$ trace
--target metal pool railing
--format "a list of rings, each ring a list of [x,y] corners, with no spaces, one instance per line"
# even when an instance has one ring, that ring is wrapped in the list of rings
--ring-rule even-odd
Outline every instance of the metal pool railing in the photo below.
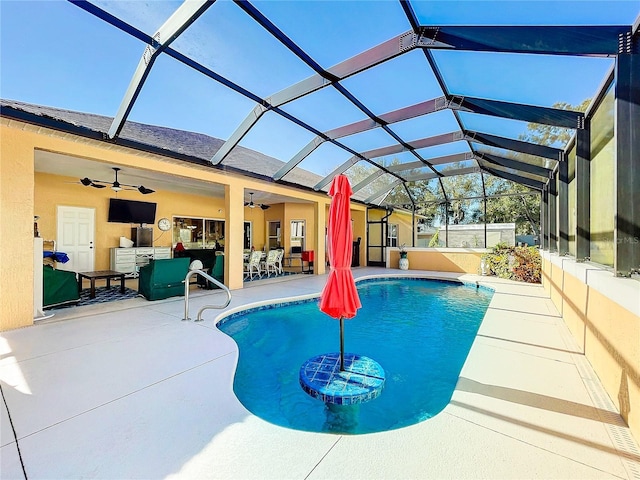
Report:
[[[194,275],[199,275],[217,286],[225,292],[227,297],[226,302],[220,305],[205,305],[199,309],[195,322],[199,322],[202,321],[202,313],[208,309],[225,309],[230,303],[232,298],[230,290],[225,285],[201,270],[195,269],[188,272],[185,278],[185,308],[183,321],[187,321],[191,320],[189,317],[189,280]]]

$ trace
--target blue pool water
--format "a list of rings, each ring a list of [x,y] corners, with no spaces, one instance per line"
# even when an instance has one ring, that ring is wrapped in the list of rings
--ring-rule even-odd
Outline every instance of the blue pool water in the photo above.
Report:
[[[409,279],[382,279],[360,282],[358,288],[363,307],[353,319],[345,320],[345,351],[365,355],[379,363],[385,371],[386,381],[382,394],[373,401],[355,406],[328,406],[306,394],[299,385],[299,367],[309,358],[322,353],[339,351],[339,321],[319,311],[318,300],[281,305],[276,308],[253,310],[224,319],[218,327],[237,342],[239,349],[239,362],[234,381],[234,391],[244,406],[255,415],[280,426],[307,431],[358,434],[390,430],[421,422],[438,414],[449,402],[463,364],[493,294],[491,290],[470,285],[433,280]]]

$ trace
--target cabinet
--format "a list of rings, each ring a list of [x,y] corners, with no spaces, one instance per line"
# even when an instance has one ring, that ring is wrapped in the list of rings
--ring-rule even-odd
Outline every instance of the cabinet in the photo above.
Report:
[[[154,259],[170,259],[171,257],[171,248],[169,247],[157,247],[155,248],[154,249]]]
[[[171,247],[141,247],[139,248],[110,248],[110,269],[116,271],[125,273],[131,276],[137,276],[140,267],[148,264],[151,259],[167,259],[171,258]]]

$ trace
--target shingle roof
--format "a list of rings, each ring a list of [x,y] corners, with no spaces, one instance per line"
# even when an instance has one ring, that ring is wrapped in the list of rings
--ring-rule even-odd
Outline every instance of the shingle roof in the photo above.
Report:
[[[206,165],[225,141],[203,134],[170,128],[127,121],[116,143],[129,146],[137,144],[142,149],[146,146],[152,147],[154,152],[166,151],[167,156],[184,156],[199,160]],[[111,117],[21,102],[12,100],[0,99],[0,115],[15,118],[17,112],[23,112],[48,121],[46,125],[51,127],[51,121],[63,131],[65,126],[78,127],[76,134],[86,130],[86,135],[95,138],[105,138],[112,121]],[[270,177],[284,165],[282,161],[253,150],[238,145],[225,160],[223,166],[253,174]],[[289,183],[311,186],[319,182],[323,177],[304,170],[297,169],[289,174],[286,179]]]

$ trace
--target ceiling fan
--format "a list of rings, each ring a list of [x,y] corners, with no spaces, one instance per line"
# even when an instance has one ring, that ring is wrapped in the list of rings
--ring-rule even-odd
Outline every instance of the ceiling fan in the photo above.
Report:
[[[118,180],[118,173],[121,169],[118,167],[112,167],[115,173],[115,180],[111,182],[99,180],[92,180],[87,177],[80,179],[80,183],[85,186],[90,186],[96,188],[106,188],[108,185],[113,191],[118,192],[122,190],[137,190],[141,193],[146,195],[155,192],[155,190],[149,189],[141,185],[133,185],[120,183]]]
[[[245,207],[254,208],[257,206],[261,208],[263,210],[270,208],[270,205],[262,204],[257,204],[253,202],[253,197],[254,193],[249,193],[250,197],[250,201],[249,202],[245,202],[244,205]]]

